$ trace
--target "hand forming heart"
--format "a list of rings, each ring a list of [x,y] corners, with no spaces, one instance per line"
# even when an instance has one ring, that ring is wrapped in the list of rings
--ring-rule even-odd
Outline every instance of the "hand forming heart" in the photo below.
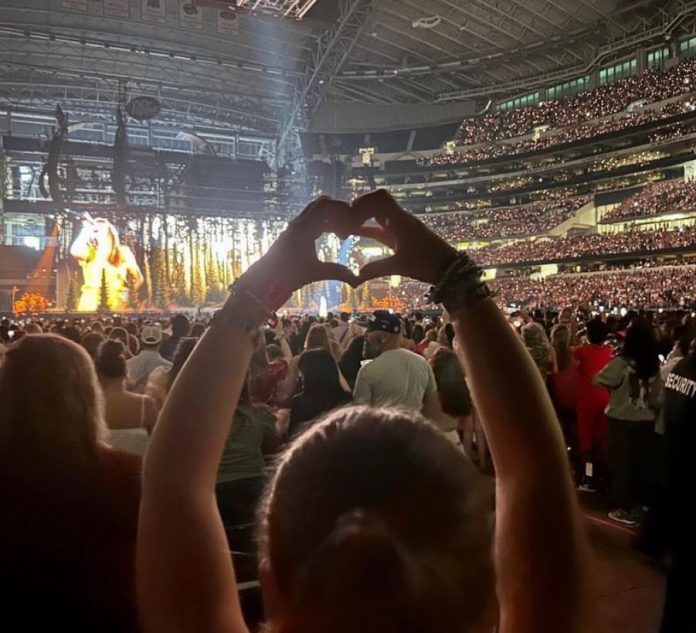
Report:
[[[289,295],[293,291],[315,281],[333,279],[357,286],[369,279],[391,275],[402,275],[433,284],[438,282],[447,267],[457,255],[457,251],[436,235],[414,216],[402,209],[390,194],[382,189],[357,198],[352,205],[326,197],[321,197],[309,204],[299,216],[292,221],[264,257],[252,266],[243,276],[244,282],[263,286],[274,285],[273,295]],[[321,261],[317,258],[314,241],[325,232],[333,232],[342,238],[355,235],[373,238],[396,251],[390,257],[365,264],[358,277],[342,264]],[[370,219],[376,220],[379,226],[364,225]]]

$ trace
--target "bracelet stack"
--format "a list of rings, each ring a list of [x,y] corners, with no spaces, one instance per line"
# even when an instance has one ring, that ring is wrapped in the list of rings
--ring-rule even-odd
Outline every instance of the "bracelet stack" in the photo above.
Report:
[[[215,314],[214,321],[237,326],[246,333],[251,334],[257,330],[264,322],[277,323],[275,312],[270,306],[275,304],[274,296],[280,296],[274,285],[262,299],[248,287],[235,283],[228,288],[231,294],[224,307]],[[285,297],[280,304],[285,303]]]
[[[426,297],[430,302],[443,305],[449,313],[459,308],[472,306],[480,301],[493,295],[492,291],[483,279],[483,271],[467,254],[461,254],[447,267],[441,281],[436,285],[432,287]]]

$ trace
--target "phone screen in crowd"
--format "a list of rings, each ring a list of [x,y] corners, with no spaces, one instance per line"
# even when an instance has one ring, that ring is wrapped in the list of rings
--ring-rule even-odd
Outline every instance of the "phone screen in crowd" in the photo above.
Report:
[[[14,338],[15,332],[14,330],[8,330],[7,334],[10,339],[12,339]]]

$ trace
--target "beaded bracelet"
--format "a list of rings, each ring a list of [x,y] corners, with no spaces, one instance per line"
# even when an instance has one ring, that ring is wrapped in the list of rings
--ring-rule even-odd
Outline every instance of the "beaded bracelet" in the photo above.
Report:
[[[467,254],[461,254],[447,267],[441,281],[436,285],[431,287],[425,297],[432,303],[442,304],[449,313],[461,307],[470,307],[481,300],[492,296],[493,292],[483,279],[483,271]]]

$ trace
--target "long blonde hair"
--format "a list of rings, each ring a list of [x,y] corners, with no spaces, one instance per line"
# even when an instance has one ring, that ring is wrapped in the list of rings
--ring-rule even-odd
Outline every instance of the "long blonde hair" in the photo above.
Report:
[[[572,364],[573,358],[571,347],[571,331],[569,325],[562,323],[553,327],[551,331],[551,344],[554,350],[557,365],[559,370],[565,370]]]
[[[319,348],[325,349],[327,351],[331,352],[332,350],[330,340],[327,329],[323,324],[316,323],[311,326],[308,332],[305,342],[304,349],[307,350]]]
[[[103,426],[101,395],[92,361],[86,351],[78,345],[62,337],[51,334],[38,334],[25,337],[8,348],[0,373],[0,461],[13,463],[34,471],[53,472],[56,468],[76,470],[97,460],[99,452],[99,442]]]

